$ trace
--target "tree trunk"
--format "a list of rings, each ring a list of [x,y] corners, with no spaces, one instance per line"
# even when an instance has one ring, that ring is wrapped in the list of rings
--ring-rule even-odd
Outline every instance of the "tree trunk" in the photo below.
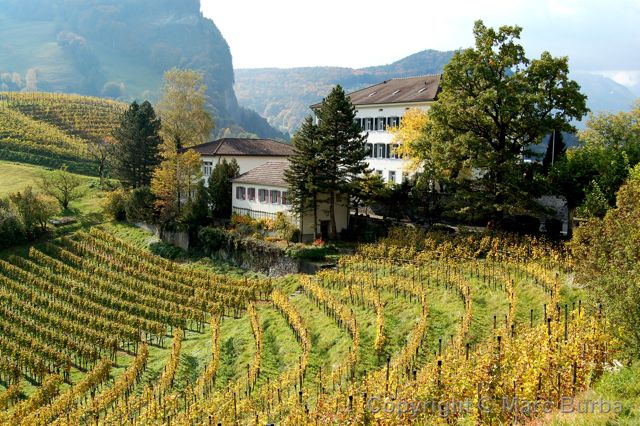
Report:
[[[314,223],[313,229],[314,235],[313,237],[315,241],[318,237],[318,228],[317,230],[318,224],[318,215],[317,210],[318,204],[317,197],[317,193],[314,193],[313,198],[313,203]]]
[[[333,241],[337,239],[337,228],[335,214],[335,193],[332,189],[330,192],[330,222],[331,226],[330,237]]]

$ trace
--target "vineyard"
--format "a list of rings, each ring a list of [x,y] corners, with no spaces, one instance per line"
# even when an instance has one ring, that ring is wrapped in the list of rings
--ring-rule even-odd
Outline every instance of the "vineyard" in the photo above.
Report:
[[[119,115],[124,111],[125,105],[120,103],[104,99],[74,95],[47,93],[31,93],[1,92],[0,97],[0,159],[35,164],[55,168],[65,164],[73,171],[84,174],[96,174],[95,166],[87,154],[87,142],[101,139],[109,135],[117,123]]]
[[[498,424],[527,421],[541,414],[533,410],[501,410],[503,398],[552,402],[555,409],[563,397],[582,394],[611,362],[616,344],[604,331],[608,323],[599,306],[588,306],[570,284],[571,263],[562,252],[544,242],[487,236],[435,242],[398,233],[375,245],[363,245],[353,254],[340,257],[336,268],[323,270],[314,276],[292,276],[280,279],[225,275],[159,258],[101,229],[94,228],[30,249],[28,255],[0,261],[0,424],[48,425],[139,424],[193,425],[210,424],[458,424]]]

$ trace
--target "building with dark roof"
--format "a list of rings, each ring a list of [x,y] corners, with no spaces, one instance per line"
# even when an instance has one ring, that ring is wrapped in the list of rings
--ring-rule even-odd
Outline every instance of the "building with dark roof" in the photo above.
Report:
[[[274,219],[278,213],[283,213],[301,230],[303,241],[310,241],[314,239],[313,213],[309,212],[301,217],[294,215],[291,211],[291,206],[288,199],[288,186],[284,178],[284,173],[289,163],[282,161],[269,161],[244,173],[232,180],[232,210],[234,214],[247,215],[255,219],[267,218]],[[347,196],[338,196],[336,206],[336,224],[338,232],[348,227],[349,212]],[[329,232],[329,207],[327,201],[320,201],[318,208],[318,231],[323,239],[327,239]],[[325,197],[319,196],[321,200]]]
[[[427,111],[437,99],[440,89],[441,75],[437,74],[386,80],[382,82],[347,94],[356,109],[356,120],[367,135],[367,160],[370,169],[381,175],[386,182],[399,183],[413,172],[409,168],[410,163],[397,155],[395,151],[397,147],[389,128],[400,126],[405,111],[415,108]],[[318,103],[311,106],[314,111],[322,105]]]
[[[244,173],[269,161],[288,161],[288,157],[293,154],[293,149],[291,145],[286,143],[270,139],[236,138],[224,138],[205,143],[191,148],[200,154],[203,162],[203,174],[206,181],[216,164],[226,159],[227,161],[236,160],[240,168],[240,173]]]

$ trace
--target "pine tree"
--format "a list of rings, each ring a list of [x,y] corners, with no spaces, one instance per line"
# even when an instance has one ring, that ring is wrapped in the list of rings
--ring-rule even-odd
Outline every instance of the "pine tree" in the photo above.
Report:
[[[560,158],[560,157],[564,155],[566,150],[566,146],[563,141],[562,132],[554,130],[549,137],[547,147],[543,161],[543,170],[545,173],[549,170],[553,163],[557,162]]]
[[[125,185],[134,188],[150,185],[153,170],[160,164],[159,146],[161,142],[159,135],[161,123],[150,103],[146,101],[139,105],[135,100],[122,115],[119,127],[114,130],[113,135],[116,142],[111,146],[111,159],[114,176]]]
[[[216,164],[209,177],[208,182],[208,189],[210,200],[213,206],[212,214],[214,218],[227,218],[231,216],[232,198],[232,184],[231,180],[239,175],[239,166],[234,158],[229,163],[226,159]]]
[[[337,237],[337,230],[335,214],[335,207],[338,196],[344,195],[348,196],[352,187],[352,182],[367,169],[365,147],[366,135],[362,135],[360,127],[355,121],[355,109],[351,102],[339,84],[332,91],[323,101],[317,112],[317,116],[319,121],[318,130],[320,137],[320,159],[325,166],[319,180],[319,191],[328,194],[330,221],[331,226],[330,236],[333,240]]]
[[[292,142],[294,154],[289,159],[289,166],[285,171],[285,180],[288,185],[288,198],[291,203],[293,212],[301,217],[309,211],[313,211],[314,221],[314,239],[318,234],[318,210],[319,184],[320,176],[324,167],[320,153],[321,146],[317,127],[313,122],[312,117],[308,116],[298,131],[294,136]]]

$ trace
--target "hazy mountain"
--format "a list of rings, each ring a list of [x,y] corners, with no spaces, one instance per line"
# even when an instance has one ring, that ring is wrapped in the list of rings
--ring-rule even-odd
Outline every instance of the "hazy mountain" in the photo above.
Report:
[[[265,137],[283,137],[255,112],[239,106],[233,89],[234,75],[229,47],[215,24],[200,13],[200,0],[0,0],[0,90],[34,90],[73,93],[108,97],[128,101],[135,98],[157,100],[164,71],[173,67],[198,69],[204,74],[211,108],[216,118],[218,133],[237,133],[250,132]]]
[[[310,114],[309,106],[319,101],[326,96],[334,85],[341,84],[348,92],[377,83],[386,79],[440,73],[455,52],[444,52],[433,50],[425,50],[402,59],[391,64],[358,69],[330,67],[317,67],[282,69],[273,68],[236,70],[236,93],[240,104],[256,110],[274,126],[284,131],[294,133],[306,115]],[[594,74],[577,72],[572,75],[582,87],[583,92],[588,95],[588,106],[594,112],[628,110],[636,97],[629,89],[606,77]],[[584,122],[576,124],[581,128]]]
[[[582,72],[575,72],[571,75],[581,86],[583,93],[587,94],[588,98],[588,105],[592,112],[597,112],[606,111],[613,112],[625,110],[630,110],[637,97],[630,89],[622,85],[607,77],[590,73]]]
[[[340,84],[349,92],[391,78],[439,73],[454,53],[432,50],[425,50],[388,65],[358,69],[334,67],[310,67],[285,69],[273,68],[251,69],[236,69],[236,94],[241,105],[245,106],[257,111],[268,120],[270,124],[279,129],[292,133],[298,128],[304,117],[310,113],[309,106],[321,100],[336,84]]]

